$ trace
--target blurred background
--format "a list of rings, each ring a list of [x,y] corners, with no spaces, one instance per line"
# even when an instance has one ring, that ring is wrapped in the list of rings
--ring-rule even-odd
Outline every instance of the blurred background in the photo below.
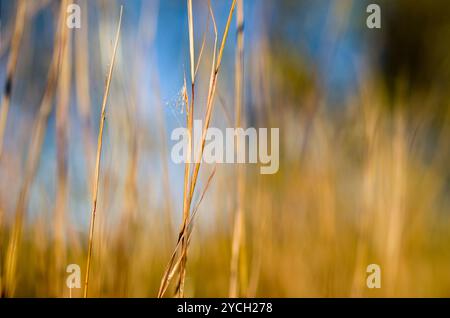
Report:
[[[280,170],[274,175],[260,175],[258,165],[202,164],[193,202],[202,201],[193,224],[187,263],[185,297],[432,297],[450,297],[450,44],[450,5],[449,1],[246,0],[237,2],[220,69],[211,125],[218,128],[234,127],[238,117],[244,127],[280,128]],[[4,126],[0,133],[0,267],[2,296],[54,297],[81,297],[83,288],[70,290],[66,287],[66,265],[79,264],[84,278],[100,115],[106,77],[113,49],[120,8],[123,4],[122,28],[106,113],[89,293],[98,297],[156,297],[164,271],[177,242],[182,219],[184,166],[171,162],[172,130],[186,125],[185,90],[191,97],[187,1],[127,0],[60,1],[54,0],[0,0],[0,81]],[[207,0],[193,0],[194,43],[198,70],[195,91],[195,119],[204,119],[214,45],[214,27]],[[62,5],[73,2],[81,7],[81,28],[63,30],[58,23]],[[233,0],[215,0],[211,2],[220,44]],[[366,269],[369,264],[381,265],[381,289],[366,288]],[[368,29],[366,7],[373,2],[381,7],[381,29]],[[7,250],[13,240],[15,253]],[[236,18],[241,9],[243,22]],[[216,172],[207,186],[212,170]]]

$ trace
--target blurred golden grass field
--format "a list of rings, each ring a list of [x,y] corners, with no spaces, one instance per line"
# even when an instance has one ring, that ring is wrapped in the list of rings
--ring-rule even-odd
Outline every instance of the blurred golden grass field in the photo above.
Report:
[[[137,31],[138,49],[128,46],[127,33],[119,33],[117,58],[112,58],[120,8],[116,1],[96,1],[98,25],[87,27],[88,21],[83,14],[82,29],[65,28],[66,8],[71,1],[17,1],[13,19],[2,25],[1,61],[7,63],[2,96],[0,163],[0,234],[1,294],[6,297],[83,297],[89,245],[92,244],[88,297],[231,297],[450,297],[450,199],[449,195],[450,119],[448,103],[440,116],[441,126],[435,127],[436,114],[425,107],[438,99],[433,93],[398,89],[391,94],[377,69],[361,72],[356,92],[338,111],[330,109],[318,86],[310,83],[300,97],[290,89],[292,79],[283,69],[268,39],[263,37],[253,50],[245,46],[243,1],[228,0],[229,20],[216,25],[214,3],[186,1],[188,24],[183,31],[189,42],[182,100],[185,111],[181,117],[188,128],[194,118],[205,119],[210,111],[211,125],[280,127],[280,171],[274,175],[261,175],[256,165],[200,165],[198,181],[194,178],[195,164],[176,167],[188,178],[170,179],[170,130],[164,118],[164,106],[162,100],[153,99],[152,117],[156,125],[151,127],[141,119],[138,80],[146,50],[153,45],[157,14],[154,1],[143,1],[146,12]],[[44,10],[52,13],[55,37],[39,95],[28,96],[21,83],[31,81],[24,66],[32,62],[27,23]],[[70,291],[66,285],[67,264],[79,264],[82,270],[82,287]],[[369,264],[379,264],[381,268],[381,289],[368,289],[366,268]],[[13,117],[11,109],[28,100],[37,106],[32,115]],[[150,88],[155,96],[160,96],[158,84],[165,77],[150,69],[153,84]],[[69,162],[81,162],[86,173],[76,176],[69,173]],[[104,95],[102,79],[111,87],[105,104],[92,95]],[[106,106],[105,130],[99,134],[99,123],[102,106]],[[41,156],[47,143],[55,146],[54,156]],[[91,238],[88,230],[94,202],[96,217]],[[208,20],[208,32],[195,26],[200,17]],[[87,1],[77,1],[83,12],[89,12]],[[135,50],[134,59],[125,61],[126,51]],[[69,150],[75,142],[81,144],[74,156]],[[93,57],[87,48],[98,45],[98,53]],[[236,33],[234,42],[226,35],[228,27],[230,33]],[[250,111],[246,101],[250,96],[253,103]],[[54,126],[54,135],[48,135],[49,126]],[[83,137],[75,141],[74,130]]]

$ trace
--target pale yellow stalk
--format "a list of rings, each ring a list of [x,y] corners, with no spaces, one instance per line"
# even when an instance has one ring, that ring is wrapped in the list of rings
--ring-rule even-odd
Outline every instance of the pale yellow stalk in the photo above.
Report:
[[[88,296],[89,279],[90,267],[92,255],[93,235],[94,235],[95,219],[97,207],[97,203],[99,180],[101,156],[104,124],[106,116],[106,106],[108,99],[110,87],[119,40],[122,20],[123,6],[121,6],[119,20],[113,52],[109,69],[102,104],[102,108],[99,129],[96,162],[94,179],[93,190],[92,208],[90,224],[88,250],[84,288],[84,299]]]

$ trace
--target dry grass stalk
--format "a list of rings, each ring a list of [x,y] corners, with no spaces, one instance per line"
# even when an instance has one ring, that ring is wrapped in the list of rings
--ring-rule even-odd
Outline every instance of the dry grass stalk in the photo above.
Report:
[[[243,165],[236,165],[236,209],[234,226],[232,244],[232,249],[230,271],[230,281],[229,296],[233,298],[237,297],[239,294],[239,277],[238,270],[240,258],[240,251],[242,246],[242,242],[244,234],[245,225],[245,221],[243,209],[243,202],[245,198],[245,173]],[[244,20],[243,1],[239,0],[237,2],[237,46],[235,64],[235,126],[238,128],[242,127],[242,117],[243,89],[243,60],[244,38]],[[235,138],[235,145],[236,149],[239,149],[239,138]]]
[[[194,83],[195,71],[195,60],[194,39],[194,32],[193,23],[192,4],[192,0],[187,0],[188,14],[188,21],[189,37],[190,57],[190,62],[191,78],[191,82]]]
[[[236,2],[236,0],[234,0],[231,7],[221,44],[217,61],[217,65],[214,57],[210,85],[208,95],[206,116],[205,117],[205,124],[203,128],[201,143],[201,149],[199,150],[198,159],[194,165],[194,169],[190,181],[190,192],[187,197],[187,203],[185,206],[185,211],[189,211],[197,180],[201,161],[200,158],[202,157],[206,139],[206,133],[211,119],[213,107],[218,74],[220,67],[224,48],[228,34],[229,29]],[[185,269],[185,261],[182,264],[179,285],[182,289],[184,285]],[[185,245],[182,253],[184,259],[187,252],[187,245]],[[214,55],[216,51],[217,35],[216,36],[214,51]],[[183,296],[183,291],[181,288],[178,295]],[[184,213],[189,217],[189,212]],[[213,20],[214,22],[214,15],[212,14]]]
[[[37,117],[35,121],[24,176],[15,210],[15,219],[10,239],[8,245],[6,257],[4,290],[3,293],[7,296],[13,296],[16,282],[16,272],[18,247],[20,243],[23,224],[28,202],[31,187],[38,167],[43,140],[45,135],[48,119],[52,109],[52,103],[59,76],[63,51],[67,37],[67,28],[64,27],[66,11],[68,1],[66,0],[61,3],[57,28],[58,35],[56,38],[51,66],[50,66],[47,84]]]
[[[68,133],[70,94],[72,71],[71,65],[72,35],[72,28],[67,30],[67,38],[64,42],[58,86],[56,113],[56,124],[57,164],[57,189],[54,216],[54,241],[55,245],[54,256],[54,275],[59,276],[64,270],[66,255],[65,247],[66,219],[66,215],[68,192],[68,166],[67,162],[68,158]],[[61,280],[55,280],[55,295],[59,294],[63,288]],[[68,5],[73,1],[69,0]]]
[[[91,260],[92,256],[92,250],[95,220],[97,205],[97,201],[99,181],[100,167],[104,124],[106,116],[106,106],[109,94],[110,87],[115,61],[120,34],[122,20],[123,6],[121,6],[118,26],[114,46],[113,52],[109,69],[105,89],[102,103],[102,107],[99,128],[97,150],[96,162],[93,188],[92,209],[91,214],[89,235],[88,252],[86,268],[86,273],[84,287],[84,297],[88,297],[89,277]]]
[[[90,62],[89,57],[88,34],[89,24],[87,3],[83,1],[79,4],[83,13],[82,17],[83,21],[83,25],[75,34],[75,50],[76,54],[75,61],[75,73],[77,105],[82,122],[83,128],[83,143],[85,155],[88,180],[92,180],[93,168],[93,160],[95,152],[95,145],[91,141],[92,131],[91,108],[90,77],[89,76]],[[89,187],[93,186],[89,183]]]
[[[6,78],[1,105],[0,118],[0,158],[2,157],[3,145],[7,119],[9,111],[10,103],[11,99],[13,82],[17,64],[23,32],[25,25],[26,16],[27,12],[26,5],[24,0],[20,0],[17,5],[17,12],[15,20],[14,29],[11,41],[11,48],[8,62],[7,67]]]
[[[217,60],[216,61],[217,43],[217,29],[213,12],[209,0],[208,2],[209,10],[213,21],[215,36],[210,82],[208,90],[207,104],[205,118],[205,122],[202,133],[201,145],[191,176],[190,169],[190,164],[186,163],[185,171],[184,186],[183,211],[183,222],[179,237],[178,242],[182,241],[182,246],[179,278],[176,291],[176,296],[180,297],[184,297],[184,286],[186,259],[188,244],[185,240],[187,227],[189,223],[189,213],[191,206],[192,199],[197,181],[200,165],[200,158],[202,157],[206,139],[206,133],[211,119],[218,76],[224,49],[236,2],[236,0],[233,0],[230,10],[219,51]],[[196,68],[193,53],[193,49],[191,49],[191,67],[192,93],[190,106],[187,112],[187,120],[189,135],[188,158],[190,158],[193,146],[191,141],[194,106],[195,72]],[[159,297],[163,296],[168,286],[168,277],[173,268],[175,255],[169,263],[162,280],[158,296]],[[192,4],[188,1],[189,37],[193,41],[192,15]],[[185,98],[186,105],[189,105],[188,97]],[[193,48],[193,43],[190,43],[190,47]],[[177,247],[174,253],[176,256]]]
[[[185,240],[187,241],[187,245],[189,245],[190,236],[192,232],[193,227],[193,223],[197,214],[200,205],[209,187],[214,176],[216,171],[216,166],[213,170],[208,178],[207,182],[200,198],[198,202],[193,210],[192,215],[187,224],[186,227],[187,230],[183,232],[172,254],[168,265],[164,273],[158,293],[158,298],[163,297],[175,273],[178,269],[181,262],[183,258],[181,255],[176,261],[176,257],[182,248],[182,241]],[[183,251],[180,252],[183,253]]]
[[[214,54],[211,73],[210,82],[208,93],[206,113],[205,118],[205,122],[202,133],[201,142],[201,146],[198,153],[196,162],[194,166],[194,170],[190,184],[190,198],[193,195],[199,171],[201,159],[203,155],[203,152],[206,140],[206,134],[209,127],[213,109],[217,83],[218,74],[220,69],[224,48],[228,34],[231,21],[234,10],[236,4],[236,0],[233,0],[230,10],[225,29],[222,39],[220,48],[218,53],[217,62],[215,56],[216,49],[214,49]],[[216,31],[216,25],[214,15],[212,15],[213,20]],[[216,48],[217,40],[217,32],[216,37],[214,48]]]
[[[191,88],[191,104],[189,104],[189,99],[186,90],[186,79],[184,82],[185,92],[184,97],[186,105],[187,115],[188,139],[188,158],[190,158],[193,146],[192,136],[194,109],[195,91],[195,61],[193,20],[192,7],[192,0],[187,0],[188,22],[189,37],[190,57]],[[189,182],[191,166],[189,162],[185,162],[184,183],[183,206],[183,217],[182,226],[180,232],[180,238],[185,236],[186,226],[189,219],[189,214],[190,210],[188,205],[190,200],[188,190],[189,192]],[[184,293],[185,269],[187,253],[183,253],[187,248],[187,241],[183,237],[182,243],[183,256],[181,260],[180,273],[176,294],[182,297]]]
[[[17,11],[11,45],[11,49],[7,67],[7,73],[5,86],[1,104],[0,105],[0,161],[2,157],[4,137],[12,92],[12,86],[18,58],[20,45],[24,28],[26,15],[26,7],[23,0],[18,2]],[[2,295],[2,265],[0,261],[0,295]],[[0,232],[2,229],[3,212],[0,208]],[[3,246],[0,242],[0,248]]]

